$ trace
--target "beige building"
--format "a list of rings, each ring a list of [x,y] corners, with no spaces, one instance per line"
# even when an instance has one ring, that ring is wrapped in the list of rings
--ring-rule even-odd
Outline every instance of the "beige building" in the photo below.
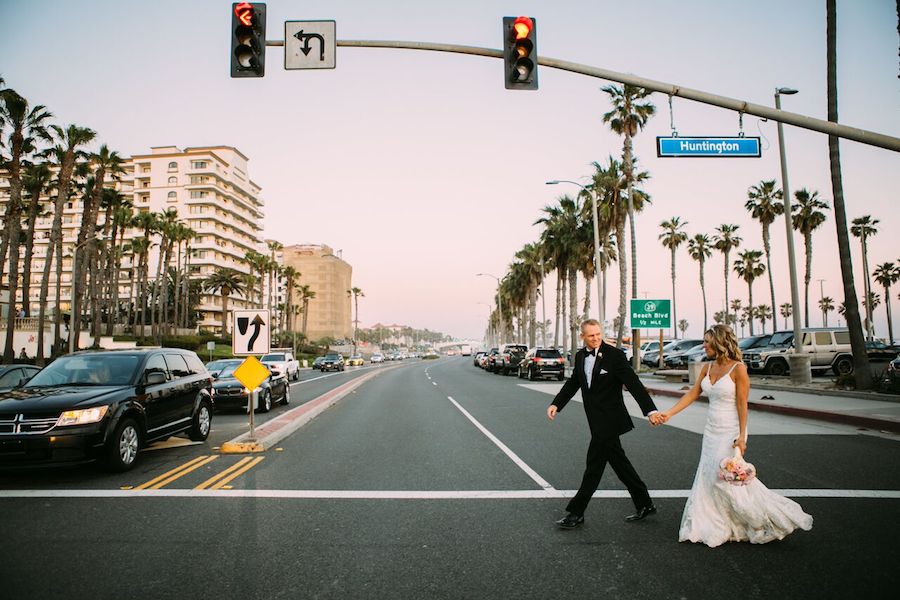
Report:
[[[300,285],[309,285],[315,296],[309,303],[309,312],[307,326],[307,336],[311,341],[327,337],[338,339],[351,339],[353,335],[351,308],[352,301],[347,292],[352,288],[352,266],[334,254],[332,249],[325,245],[304,244],[287,246],[282,249],[284,264],[292,267],[300,273]],[[301,313],[295,321],[294,326],[297,331],[302,331],[303,317]],[[296,304],[300,304],[299,299],[295,299]]]
[[[264,202],[260,199],[260,188],[248,177],[248,158],[231,146],[209,146],[180,149],[174,146],[153,147],[149,154],[136,155],[124,160],[125,173],[114,187],[132,200],[135,212],[161,212],[171,208],[177,211],[178,219],[198,233],[192,244],[190,271],[192,278],[206,278],[218,268],[226,267],[248,275],[251,271],[243,258],[248,250],[266,251],[261,237]],[[63,222],[63,269],[60,308],[68,311],[71,301],[72,252],[80,225],[83,207],[77,194],[64,205]],[[39,288],[52,222],[52,215],[37,219],[29,302],[35,315],[38,307]],[[223,318],[221,295],[206,293],[201,296],[199,325],[202,330],[219,330]],[[133,265],[127,255],[121,265],[119,297],[125,303],[137,293],[132,284]],[[229,309],[256,306],[239,294],[229,297]],[[10,197],[8,179],[0,174],[0,206]],[[159,249],[155,244],[149,256],[150,278],[155,277]],[[139,230],[126,231],[125,238],[132,239],[143,234]],[[51,277],[50,303],[55,296],[55,277]],[[99,214],[98,235],[105,219],[102,209]]]

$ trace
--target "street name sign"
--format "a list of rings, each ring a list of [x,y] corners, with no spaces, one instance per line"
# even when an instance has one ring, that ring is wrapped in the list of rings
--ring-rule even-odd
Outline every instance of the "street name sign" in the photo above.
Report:
[[[657,145],[658,157],[715,157],[720,158],[729,157],[740,158],[742,157],[761,157],[760,137],[657,137]]]
[[[630,320],[632,329],[665,328],[671,327],[671,301],[667,299],[654,300],[642,299],[632,299],[630,302]]]
[[[285,70],[310,69],[334,69],[336,64],[336,22],[332,20],[323,20],[319,21],[285,21]]]
[[[233,351],[234,356],[249,356],[259,354],[265,354],[270,352],[270,316],[268,311],[263,309],[241,309],[233,311],[233,325],[232,329]]]
[[[257,359],[253,355],[244,360],[238,368],[234,372],[234,377],[248,390],[253,391],[261,385],[270,374],[269,370]]]

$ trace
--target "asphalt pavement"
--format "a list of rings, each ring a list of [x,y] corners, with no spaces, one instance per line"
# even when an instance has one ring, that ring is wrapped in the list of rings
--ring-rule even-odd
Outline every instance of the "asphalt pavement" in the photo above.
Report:
[[[218,455],[214,443],[155,450],[143,457],[146,470],[113,477],[88,467],[0,475],[0,575],[9,598],[168,597],[273,598],[706,598],[725,595],[746,598],[888,598],[900,582],[896,568],[900,488],[897,435],[784,414],[752,413],[748,455],[766,485],[796,499],[815,519],[814,528],[762,546],[733,543],[714,549],[676,542],[680,516],[699,456],[704,404],[695,404],[664,427],[652,428],[641,418],[621,442],[650,489],[660,512],[637,524],[622,520],[633,508],[621,483],[608,471],[587,512],[583,528],[562,532],[553,525],[580,481],[589,436],[583,412],[574,401],[551,424],[544,413],[558,382],[528,382],[478,371],[466,357],[407,363],[383,370],[264,453],[242,456]],[[293,385],[292,404],[272,411],[273,420],[367,372],[349,372]],[[172,471],[178,475],[190,461],[209,462],[156,488],[135,489]],[[636,402],[625,400],[636,416]],[[231,415],[238,424],[247,415]]]

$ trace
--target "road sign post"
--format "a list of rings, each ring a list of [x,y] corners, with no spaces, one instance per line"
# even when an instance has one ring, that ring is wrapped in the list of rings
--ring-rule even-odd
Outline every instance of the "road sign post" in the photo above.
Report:
[[[253,356],[249,356],[234,372],[234,377],[248,390],[248,406],[250,430],[250,440],[255,440],[255,430],[254,415],[258,400],[258,393],[259,387],[270,374],[267,368],[258,360]]]

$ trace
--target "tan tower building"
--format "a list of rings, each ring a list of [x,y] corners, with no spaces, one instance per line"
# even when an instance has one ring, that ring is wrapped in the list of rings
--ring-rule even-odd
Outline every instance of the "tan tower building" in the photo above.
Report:
[[[315,296],[309,303],[309,313],[307,317],[307,337],[311,340],[317,340],[327,336],[337,339],[351,339],[353,334],[351,310],[351,298],[347,295],[352,286],[352,267],[334,253],[330,247],[323,245],[304,244],[287,246],[282,249],[284,264],[292,267],[300,273],[300,285],[309,285]],[[304,315],[300,314],[294,324],[296,331],[302,332]],[[295,302],[300,306],[299,293]]]

